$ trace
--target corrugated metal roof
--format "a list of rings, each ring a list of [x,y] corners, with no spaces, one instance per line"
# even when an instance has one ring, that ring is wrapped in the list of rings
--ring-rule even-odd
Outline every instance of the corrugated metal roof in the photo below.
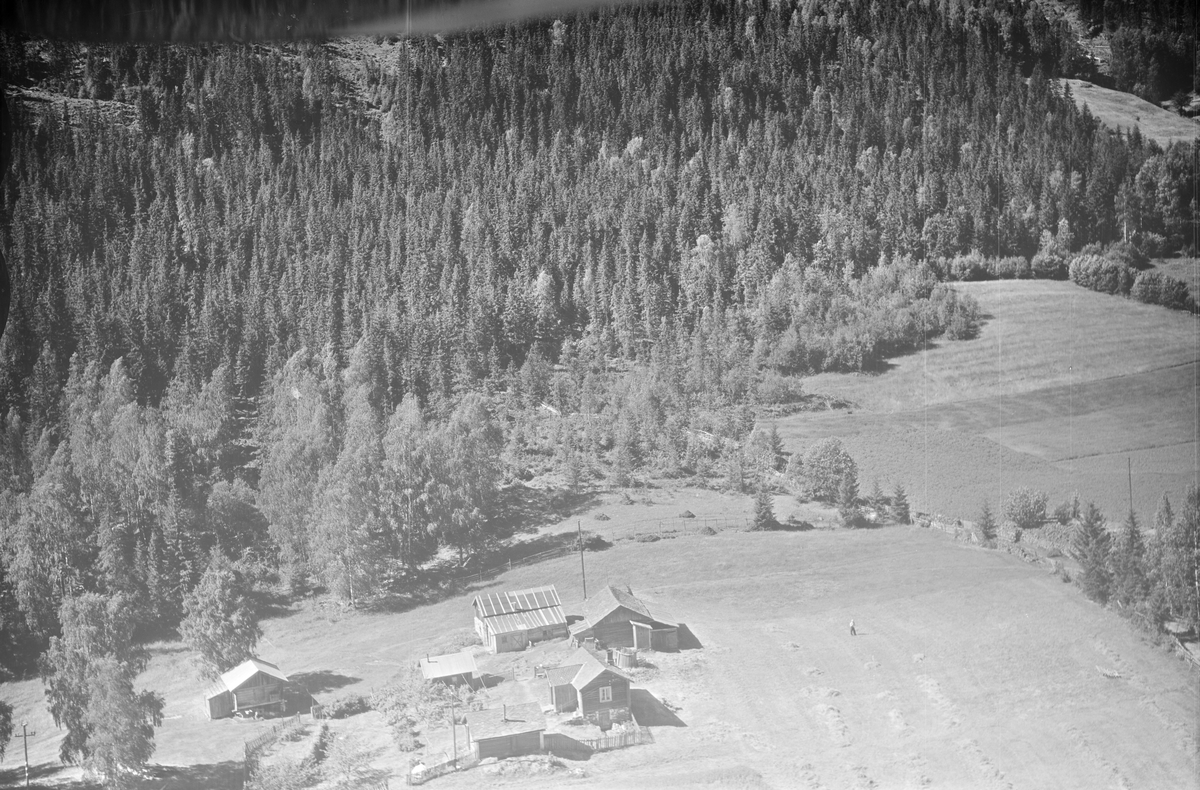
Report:
[[[570,685],[581,667],[581,664],[570,664],[546,670],[546,678],[549,684],[553,686]]]
[[[483,594],[475,597],[474,604],[477,614],[482,618],[561,606],[561,601],[554,585],[515,591]]]
[[[419,664],[425,679],[429,680],[460,675],[475,675],[477,668],[473,654],[462,651],[457,653],[421,658]]]
[[[485,621],[493,633],[504,634],[557,625],[566,625],[566,618],[560,606],[545,608],[508,614],[501,614],[490,617]]]
[[[257,658],[251,658],[238,666],[221,675],[220,681],[224,685],[225,689],[231,691],[235,690],[260,671],[288,683],[288,678],[282,673],[276,665]]]
[[[531,702],[479,711],[470,711],[465,714],[466,722],[470,729],[470,737],[474,741],[545,730],[547,725],[539,702]]]

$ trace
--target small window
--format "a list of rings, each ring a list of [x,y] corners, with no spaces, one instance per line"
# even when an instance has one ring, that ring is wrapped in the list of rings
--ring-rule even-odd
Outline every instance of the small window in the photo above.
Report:
[[[612,702],[612,686],[599,687],[599,702]]]

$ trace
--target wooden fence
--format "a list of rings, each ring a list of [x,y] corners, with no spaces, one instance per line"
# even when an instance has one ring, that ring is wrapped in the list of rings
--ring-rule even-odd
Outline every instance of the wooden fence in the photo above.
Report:
[[[478,762],[472,753],[469,752],[455,759],[451,758],[431,766],[425,766],[423,770],[415,773],[411,772],[407,775],[407,785],[419,785],[438,777],[455,771],[468,769],[476,766]]]
[[[596,752],[600,752],[618,749],[641,744],[653,743],[654,740],[648,727],[640,727],[635,730],[629,730],[595,739],[586,739],[579,741]]]
[[[298,728],[301,724],[300,714],[296,713],[293,717],[284,720],[254,738],[244,742],[244,759],[248,771],[255,764],[260,753],[274,742],[286,732]]]

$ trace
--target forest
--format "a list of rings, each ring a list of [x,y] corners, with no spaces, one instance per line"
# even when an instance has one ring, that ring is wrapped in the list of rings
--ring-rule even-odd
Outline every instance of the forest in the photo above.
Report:
[[[14,167],[3,184],[3,249],[13,280],[12,314],[0,344],[0,600],[0,652],[9,672],[25,673],[92,593],[127,602],[122,628],[139,640],[174,633],[206,568],[232,560],[250,580],[278,579],[295,594],[320,587],[351,603],[404,584],[405,572],[446,548],[462,562],[504,538],[503,488],[532,468],[558,470],[571,490],[597,479],[624,486],[641,474],[741,481],[757,406],[804,408],[802,376],[823,371],[868,371],[934,337],[971,338],[981,317],[948,281],[1013,272],[1094,282],[1115,266],[1113,291],[1195,309],[1182,284],[1155,279],[1136,289],[1125,259],[1187,250],[1196,237],[1196,145],[1168,147],[1101,127],[1052,81],[1088,72],[1070,32],[1027,0],[897,4],[859,1],[692,2],[632,6],[445,37],[241,45],[80,45],[3,33],[0,64],[12,86],[58,99],[14,101]]]

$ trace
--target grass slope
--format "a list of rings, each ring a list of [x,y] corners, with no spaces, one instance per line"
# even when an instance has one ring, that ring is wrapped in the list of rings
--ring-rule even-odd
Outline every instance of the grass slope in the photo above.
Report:
[[[1133,460],[1134,507],[1146,523],[1164,489],[1177,503],[1200,471],[1196,453],[1200,419],[1200,321],[1189,315],[1089,291],[1064,282],[1005,281],[957,285],[978,299],[986,319],[978,339],[940,344],[896,360],[890,369],[878,375],[821,374],[806,381],[808,390],[843,398],[859,405],[854,411],[796,414],[777,423],[788,449],[797,452],[825,436],[841,436],[858,462],[865,490],[873,477],[906,484],[918,509],[971,518],[985,497],[995,505],[1015,486],[1026,485],[1047,491],[1056,502],[1076,491],[1095,502],[1117,522],[1128,507],[1126,458]]]
[[[1191,726],[1198,712],[1188,668],[1162,650],[1145,646],[1119,617],[1086,601],[1075,588],[1009,555],[965,547],[936,532],[898,527],[873,530],[725,534],[668,539],[648,544],[623,541],[609,550],[586,554],[589,587],[626,582],[653,607],[687,624],[703,649],[647,656],[655,666],[640,672],[636,685],[677,707],[678,723],[654,727],[656,744],[593,756],[569,782],[582,787],[855,787],[1186,786],[1196,770]],[[571,556],[515,570],[436,604],[400,613],[354,613],[304,604],[264,623],[263,657],[342,694],[379,685],[417,657],[471,631],[470,599],[478,591],[554,583],[562,593],[568,612],[578,611],[582,598],[578,558]],[[204,720],[185,652],[163,644],[140,682],[167,695],[167,720],[158,733],[157,762],[197,766],[170,787],[237,786],[230,764],[259,723]],[[379,766],[398,774],[407,757],[389,750],[372,713],[335,723],[335,731],[360,738]],[[5,685],[4,696],[17,704],[17,715],[50,736],[37,681]],[[490,787],[498,777],[477,769],[437,780],[446,788]],[[506,681],[491,692],[501,699],[538,698],[539,686]],[[560,787],[566,775],[511,777],[526,787]],[[44,736],[30,746],[33,763],[50,762],[56,743]],[[603,504],[617,534],[640,515],[636,506],[620,513]],[[527,670],[536,656],[522,653],[486,659]],[[1103,676],[1096,667],[1121,674],[1118,680]],[[15,767],[18,756],[10,752],[4,768]],[[860,636],[846,632],[853,617]]]
[[[1132,94],[1103,87],[1079,79],[1064,79],[1059,82],[1070,88],[1072,96],[1080,107],[1087,107],[1091,114],[1108,127],[1128,132],[1136,126],[1144,137],[1154,140],[1164,147],[1173,142],[1190,142],[1200,135],[1200,121],[1175,114]]]

